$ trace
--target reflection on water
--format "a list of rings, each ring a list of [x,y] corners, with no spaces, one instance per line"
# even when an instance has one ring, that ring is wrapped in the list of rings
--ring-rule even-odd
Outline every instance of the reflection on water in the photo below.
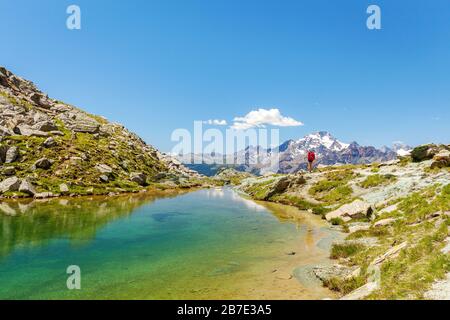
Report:
[[[213,188],[215,189],[211,189],[205,190],[205,195],[210,199],[218,198],[222,199],[227,198],[236,203],[242,204],[250,210],[263,212],[266,210],[264,206],[255,202],[255,201],[247,199],[241,196],[235,192],[230,192],[230,190],[225,188]]]
[[[102,197],[66,198],[42,200],[8,201],[0,204],[0,261],[17,247],[23,248],[43,245],[52,239],[61,238],[69,239],[74,244],[80,241],[84,242],[94,238],[98,229],[116,219],[130,215],[136,208],[162,197],[174,197],[176,194],[168,195],[144,193],[107,198]],[[163,219],[165,214],[161,214],[161,218],[155,215],[155,219]]]
[[[241,197],[229,189],[210,189],[175,196],[138,194],[107,198],[101,197],[70,199],[54,199],[46,201],[4,202],[0,204],[0,251],[0,298],[7,299],[292,299],[329,297],[331,293],[319,285],[306,287],[292,276],[297,267],[322,262],[327,259],[327,251],[321,248],[336,235],[327,228],[321,219],[293,208],[269,203],[257,203]],[[82,271],[82,290],[69,291],[66,286],[66,267],[73,264],[79,265]]]

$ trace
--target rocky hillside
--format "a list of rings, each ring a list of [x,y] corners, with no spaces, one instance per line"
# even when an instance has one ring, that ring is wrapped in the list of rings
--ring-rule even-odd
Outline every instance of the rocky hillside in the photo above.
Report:
[[[346,233],[346,240],[334,243],[331,249],[330,257],[336,262],[332,265],[320,266],[313,266],[305,271],[317,277],[328,287],[341,293],[344,299],[389,299],[450,298],[450,240],[449,236],[450,216],[450,146],[442,145],[428,145],[415,148],[408,157],[379,164],[332,166],[322,168],[311,174],[277,175],[245,179],[238,188],[255,199],[283,203],[321,215],[328,221]]]
[[[161,153],[121,125],[109,122],[103,117],[92,115],[66,103],[52,99],[37,89],[34,84],[15,75],[4,68],[0,67],[0,194],[4,197],[48,197],[64,194],[70,195],[87,194],[103,194],[142,190],[147,185],[166,187],[191,186],[198,175],[182,166],[179,162]]]

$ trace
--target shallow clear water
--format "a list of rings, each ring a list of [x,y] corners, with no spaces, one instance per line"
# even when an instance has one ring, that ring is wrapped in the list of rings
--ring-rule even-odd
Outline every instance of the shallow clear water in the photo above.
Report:
[[[0,298],[5,299],[196,299],[294,299],[331,297],[331,293],[312,280],[291,276],[299,266],[327,262],[327,246],[336,235],[317,217],[291,208],[269,204],[264,205],[242,198],[230,190],[211,189],[170,197],[159,197],[143,194],[108,198],[58,199],[44,202],[16,203],[0,203],[0,226]],[[68,276],[66,270],[69,265],[78,265],[81,269],[81,290],[68,290],[66,284]]]

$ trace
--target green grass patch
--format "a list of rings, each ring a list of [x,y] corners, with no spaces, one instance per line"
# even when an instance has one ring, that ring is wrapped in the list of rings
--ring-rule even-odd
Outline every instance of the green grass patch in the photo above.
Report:
[[[363,250],[367,247],[362,244],[358,243],[343,243],[341,244],[333,244],[330,255],[330,258],[333,259],[346,258],[350,257]]]
[[[370,188],[389,184],[394,182],[398,179],[393,175],[387,174],[385,175],[375,174],[369,176],[363,181],[359,185],[363,188]]]

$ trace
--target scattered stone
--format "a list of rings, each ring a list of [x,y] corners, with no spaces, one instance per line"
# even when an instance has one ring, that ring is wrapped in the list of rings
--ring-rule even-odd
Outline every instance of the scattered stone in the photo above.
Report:
[[[19,187],[18,191],[21,192],[25,193],[29,195],[33,196],[36,192],[33,185],[32,184],[28,179],[23,179]]]
[[[287,255],[293,256],[297,254],[296,253],[295,251],[290,251],[292,252],[288,252]]]
[[[50,137],[46,139],[43,144],[44,147],[49,148],[56,146],[57,143],[56,142],[54,138],[52,137]]]
[[[59,189],[62,194],[68,194],[69,192],[69,188],[67,184],[63,183],[59,185]]]
[[[77,110],[70,110],[72,111],[63,113],[58,116],[71,131],[77,132],[94,134],[99,132],[100,124],[95,120],[89,116],[85,113]]]
[[[3,180],[0,184],[0,193],[18,191],[19,187],[21,183],[20,179],[15,176]]]
[[[37,123],[32,126],[32,129],[39,131],[46,132],[54,131],[58,130],[58,128],[53,122],[49,121],[42,121]]]
[[[383,219],[378,221],[374,223],[374,227],[378,227],[387,226],[392,224],[397,220],[393,218],[386,218],[388,219]]]
[[[130,180],[142,186],[145,186],[147,184],[146,179],[147,181],[147,176],[143,173],[137,173],[135,172],[130,174]]]
[[[27,136],[43,137],[47,137],[49,133],[41,131],[37,130],[34,129],[29,126],[25,125],[18,125],[14,130],[14,132],[20,135]]]
[[[368,283],[346,295],[339,300],[360,300],[366,297],[372,293],[374,291],[379,288],[379,287],[378,283],[374,282],[368,282]]]
[[[447,237],[445,241],[446,245],[441,251],[443,254],[447,254],[450,253],[450,237]]]
[[[361,200],[357,200],[353,202],[342,206],[336,210],[331,212],[326,215],[326,220],[329,221],[335,218],[341,218],[344,222],[348,222],[352,219],[359,218],[363,218],[371,215],[373,211],[372,206],[368,203]]]
[[[125,159],[124,161],[120,162],[120,164],[119,164],[122,169],[127,170],[128,170],[128,163]]]
[[[111,174],[113,170],[112,169],[112,168],[105,164],[98,164],[95,166],[95,170],[96,168],[100,173],[107,174]]]
[[[372,261],[371,265],[378,265],[385,261],[386,259],[397,256],[401,250],[407,247],[408,243],[406,241],[394,247],[393,247],[387,251],[387,252],[382,255],[378,257],[373,261]]]
[[[44,192],[40,193],[35,193],[34,196],[35,199],[43,199],[55,197],[59,196],[57,195],[56,195],[51,192]]]
[[[7,136],[11,136],[15,133],[14,132],[7,128],[3,126],[0,126],[0,136],[3,137]]]
[[[41,158],[34,163],[33,168],[34,170],[38,168],[46,170],[50,168],[53,162],[50,160],[46,158]]]
[[[326,282],[335,277],[341,278],[345,278],[349,276],[353,271],[353,269],[352,268],[337,264],[333,264],[331,265],[320,265],[313,267],[312,271],[315,276],[323,282]]]
[[[424,294],[424,298],[431,300],[446,300],[446,301],[450,300],[450,273],[447,273],[446,278],[433,284],[432,289]]]
[[[432,213],[427,216],[428,219],[430,219],[442,216],[443,215],[445,214],[441,211],[437,211],[437,212]]]
[[[8,149],[5,156],[5,163],[11,163],[15,162],[19,155],[19,151],[18,147],[14,146],[13,146],[9,148]]]
[[[70,157],[70,162],[73,164],[78,164],[82,162],[84,160],[80,157]]]
[[[365,231],[370,229],[370,223],[364,222],[359,222],[357,223],[353,223],[348,225],[348,229],[349,233],[353,233],[359,231]]]
[[[9,166],[8,167],[4,167],[2,171],[3,174],[7,176],[11,176],[15,174],[15,167]]]
[[[433,163],[431,164],[431,168],[440,168],[449,167],[450,165],[450,151],[445,149],[443,149],[437,154],[433,157]]]
[[[379,211],[379,214],[390,213],[396,210],[397,210],[397,204],[396,204],[389,206]]]
[[[106,175],[101,175],[99,178],[101,182],[106,183],[109,181],[109,177]]]

